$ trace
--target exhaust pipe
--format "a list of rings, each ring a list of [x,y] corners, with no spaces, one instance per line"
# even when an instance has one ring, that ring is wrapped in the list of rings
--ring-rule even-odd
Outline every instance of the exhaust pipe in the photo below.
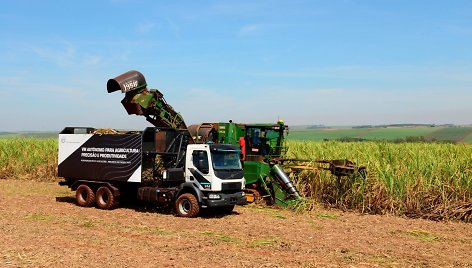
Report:
[[[292,196],[298,199],[300,196],[297,190],[293,185],[286,173],[277,165],[273,165],[272,170],[273,173],[278,181],[285,190]]]

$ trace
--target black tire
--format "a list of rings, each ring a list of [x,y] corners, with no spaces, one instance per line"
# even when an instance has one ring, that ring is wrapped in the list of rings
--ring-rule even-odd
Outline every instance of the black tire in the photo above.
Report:
[[[117,201],[111,190],[106,186],[102,186],[97,190],[96,195],[96,204],[99,209],[110,210],[115,208],[117,204]]]
[[[175,203],[175,208],[177,215],[177,216],[182,217],[189,217],[187,218],[195,217],[198,215],[200,211],[200,207],[196,198],[193,194],[189,193],[185,193],[185,194],[180,195],[177,199]]]
[[[90,207],[94,205],[95,199],[95,193],[88,185],[82,184],[77,188],[76,193],[76,201],[79,206],[84,207]]]

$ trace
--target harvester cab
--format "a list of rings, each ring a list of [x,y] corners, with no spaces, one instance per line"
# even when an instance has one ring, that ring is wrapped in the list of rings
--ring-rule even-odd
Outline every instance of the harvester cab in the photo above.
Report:
[[[245,137],[244,135],[245,149],[244,154],[250,156],[261,156],[268,160],[274,159],[279,157],[285,152],[286,148],[284,145],[284,133],[288,130],[288,126],[284,125],[283,121],[280,121],[276,124],[272,125],[266,124],[262,124],[246,125],[245,128]]]

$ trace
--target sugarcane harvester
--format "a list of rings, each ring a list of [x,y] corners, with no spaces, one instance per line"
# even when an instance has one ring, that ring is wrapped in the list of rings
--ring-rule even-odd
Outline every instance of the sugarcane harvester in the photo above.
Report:
[[[264,199],[268,204],[273,203],[284,206],[288,204],[292,201],[301,197],[290,178],[284,170],[288,171],[291,174],[297,175],[300,171],[305,170],[321,169],[330,171],[339,180],[343,177],[365,172],[365,167],[360,167],[348,160],[321,160],[299,159],[290,159],[284,158],[284,154],[287,148],[285,145],[285,136],[288,131],[288,127],[281,119],[275,124],[237,124],[230,121],[226,123],[205,123],[189,126],[189,131],[196,143],[205,143],[209,142],[220,143],[226,143],[240,146],[242,152],[240,157],[243,162],[244,174],[246,181],[246,187],[245,189],[248,202]],[[313,167],[313,161],[317,166]]]
[[[264,200],[269,204],[275,204],[283,206],[287,205],[293,200],[300,199],[300,194],[278,161],[284,151],[284,134],[288,128],[281,120],[276,124],[236,124],[231,121],[228,123],[205,123],[198,125],[193,125],[189,126],[189,131],[196,143],[205,143],[209,142],[220,143],[226,143],[240,146],[246,185],[245,189],[248,202],[253,202],[259,200]]]

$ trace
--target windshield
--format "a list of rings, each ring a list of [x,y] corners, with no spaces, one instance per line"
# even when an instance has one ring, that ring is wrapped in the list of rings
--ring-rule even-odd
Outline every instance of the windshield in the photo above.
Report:
[[[233,169],[242,170],[239,153],[237,152],[225,152],[213,151],[211,154],[213,162],[213,168],[216,170],[235,170]]]

